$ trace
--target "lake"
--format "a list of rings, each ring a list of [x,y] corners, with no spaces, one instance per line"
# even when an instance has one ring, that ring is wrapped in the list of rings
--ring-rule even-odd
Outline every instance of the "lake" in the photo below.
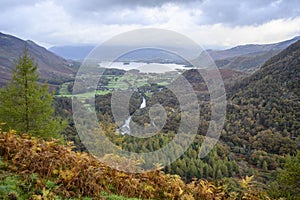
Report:
[[[134,62],[112,62],[111,64],[108,62],[102,62],[98,64],[99,67],[112,68],[126,70],[126,71],[133,70],[138,70],[142,73],[162,73],[176,71],[180,70],[185,70],[192,69],[192,67],[186,67],[188,66],[172,63],[154,63]]]

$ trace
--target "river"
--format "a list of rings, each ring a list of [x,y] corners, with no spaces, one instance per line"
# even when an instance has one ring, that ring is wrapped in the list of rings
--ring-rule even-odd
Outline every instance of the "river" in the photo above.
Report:
[[[128,116],[124,123],[121,127],[121,128],[117,130],[117,132],[120,131],[122,135],[127,134],[129,135],[130,133],[130,123],[132,116],[130,116],[132,115]],[[141,102],[140,109],[141,109],[146,107],[146,100],[143,96],[142,104]]]

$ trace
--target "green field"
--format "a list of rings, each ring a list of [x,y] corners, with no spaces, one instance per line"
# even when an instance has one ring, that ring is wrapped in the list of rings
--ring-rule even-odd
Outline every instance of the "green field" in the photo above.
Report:
[[[167,73],[161,74],[144,74],[137,73],[133,74],[126,74],[122,76],[106,75],[101,77],[106,80],[104,81],[106,82],[101,85],[101,90],[97,90],[96,93],[92,92],[88,92],[81,94],[73,95],[80,99],[84,100],[94,96],[95,95],[104,95],[110,93],[114,90],[120,89],[121,90],[132,89],[137,88],[155,83],[160,86],[165,86],[171,83],[174,78],[176,78],[176,74],[171,75]],[[62,97],[73,97],[72,93],[68,91],[68,85],[72,82],[67,82],[63,84],[62,84],[57,95],[55,96]],[[150,92],[147,96],[151,96]]]

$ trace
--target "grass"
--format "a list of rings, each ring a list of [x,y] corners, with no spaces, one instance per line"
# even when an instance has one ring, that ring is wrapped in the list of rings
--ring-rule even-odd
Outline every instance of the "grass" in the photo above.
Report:
[[[166,81],[162,81],[164,82],[156,83],[160,86],[165,86],[169,84],[170,83]]]
[[[68,91],[68,85],[72,82],[67,82],[62,84],[58,94],[57,97],[66,97],[71,98],[75,96],[84,104],[87,106],[90,104],[86,104],[86,99],[90,99],[96,95],[105,95],[110,93],[114,90],[120,89],[121,90],[125,90],[131,88],[138,88],[146,85],[150,85],[150,83],[156,83],[160,86],[165,86],[169,84],[174,78],[174,76],[169,74],[126,74],[122,76],[105,75],[105,77],[108,81],[108,84],[102,86],[106,89],[102,90],[97,90],[96,93],[92,92],[88,92],[74,95]],[[152,94],[152,93],[147,92],[146,96],[151,98]]]
[[[133,74],[134,75],[129,74],[129,75],[115,77],[110,79],[108,86],[108,88],[115,89],[124,89],[141,87],[141,86],[149,84],[148,83],[148,76],[144,76]]]
[[[118,89],[124,90],[130,88],[137,88],[143,86],[148,85],[151,83],[157,83],[158,85],[165,86],[169,84],[175,77],[174,75],[174,77],[169,74],[127,74],[123,76],[104,75],[107,80],[108,78],[108,84],[106,85],[102,85],[108,90],[97,90],[96,95],[104,95],[109,93],[113,90]],[[68,90],[68,86],[71,82],[67,82],[63,84],[62,84],[58,95],[55,96],[66,97],[72,97],[73,95]],[[75,95],[79,98],[84,99],[91,97],[95,94],[92,92],[87,92],[87,93]]]
[[[68,90],[68,85],[72,82],[65,82],[67,83],[63,83],[61,86],[60,91],[59,89],[59,94],[64,95],[71,95],[71,94]]]

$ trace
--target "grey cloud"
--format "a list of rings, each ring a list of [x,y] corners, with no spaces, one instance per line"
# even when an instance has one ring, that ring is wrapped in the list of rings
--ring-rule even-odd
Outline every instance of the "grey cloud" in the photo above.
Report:
[[[300,16],[300,0],[215,0],[89,0],[85,1],[79,0],[66,0],[62,1],[58,0],[52,0],[57,6],[62,6],[67,13],[75,21],[83,23],[121,24],[133,24],[148,25],[152,23],[152,21],[140,16],[136,16],[136,11],[142,7],[147,8],[159,8],[168,3],[176,4],[182,8],[182,10],[197,9],[202,13],[198,19],[194,18],[195,23],[199,25],[204,25],[220,23],[234,26],[260,24],[276,19],[285,18],[292,18]],[[6,11],[10,9],[15,9],[19,7],[29,7],[43,0],[29,0],[25,1],[11,0],[2,0],[1,3],[0,11]]]
[[[168,3],[176,4],[184,6],[190,3],[200,3],[204,0],[91,0],[87,1],[77,0],[68,0],[62,1],[56,0],[58,4],[62,4],[65,10],[73,17],[79,20],[83,20],[100,21],[105,24],[133,24],[148,25],[152,23],[144,18],[135,18],[136,9],[143,8],[159,8]],[[129,11],[125,17],[121,15],[123,11]]]
[[[74,17],[80,20],[83,19],[99,20],[104,23],[111,24],[115,23],[120,24],[129,24],[133,23],[143,25],[148,23],[138,19],[134,19],[135,9],[139,9],[139,7],[153,8],[154,7],[162,7],[164,4],[169,3],[176,4],[182,7],[182,9],[197,9],[201,10],[202,14],[199,18],[194,20],[197,24],[202,25],[221,23],[232,26],[247,25],[258,25],[273,20],[283,18],[292,18],[300,16],[300,0],[227,0],[152,0],[92,0],[88,1],[74,0],[66,0],[61,2],[57,0],[57,4],[63,4],[65,9]],[[126,9],[131,12],[131,16],[128,15],[127,18],[122,18],[117,15]]]
[[[31,6],[35,4],[35,3],[42,2],[42,0],[26,0],[22,1],[18,0],[1,0],[0,12],[1,11],[3,11],[12,9],[18,7],[27,6]]]
[[[74,8],[85,10],[92,11],[102,10],[107,8],[118,7],[127,7],[129,8],[141,6],[142,7],[158,7],[163,5],[164,4],[169,3],[182,4],[186,4],[192,2],[201,2],[204,0],[91,0],[87,1],[75,0],[69,0],[62,2],[65,4]]]
[[[70,38],[70,35],[74,35],[75,41],[82,40],[78,35],[83,34],[84,30],[77,31],[80,29],[95,30],[102,26],[111,30],[119,30],[118,27],[128,27],[139,27],[157,25],[165,25],[181,29],[181,23],[186,23],[191,24],[190,28],[191,32],[202,25],[209,25],[218,23],[227,25],[239,29],[239,26],[248,25],[259,25],[277,19],[284,19],[300,17],[300,0],[86,0],[88,1],[77,0],[0,0],[0,31],[13,34],[25,38],[37,38],[41,41],[46,41],[50,43],[55,43],[60,40],[61,43]],[[177,25],[175,20],[182,15],[182,19]],[[175,6],[166,6],[167,3],[175,4]],[[68,31],[73,28],[75,31]]]
[[[223,23],[234,26],[239,25],[250,25],[257,24],[257,25],[273,20],[283,18],[292,18],[300,16],[300,0],[257,0],[247,1],[233,0],[229,1],[219,0],[215,0],[213,1],[205,1],[201,4],[200,8],[203,13],[202,17],[198,21],[199,24],[206,24]]]

